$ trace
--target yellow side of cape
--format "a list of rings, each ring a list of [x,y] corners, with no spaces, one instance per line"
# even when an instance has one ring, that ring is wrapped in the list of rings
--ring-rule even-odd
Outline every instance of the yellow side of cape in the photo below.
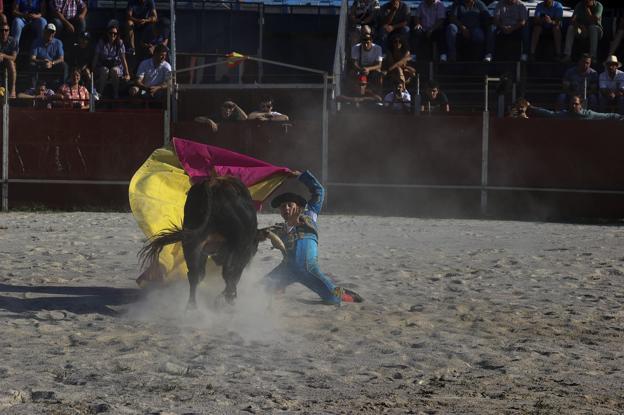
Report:
[[[183,169],[176,155],[171,147],[164,147],[154,151],[151,155],[132,177],[129,188],[129,199],[131,210],[139,227],[148,238],[166,229],[182,226],[184,207],[187,193],[191,186],[190,178]],[[136,282],[143,288],[151,283],[168,283],[180,279],[185,279],[188,271],[183,255],[180,242],[165,247],[159,257],[158,269],[143,274]],[[286,174],[279,174],[248,187],[252,197],[255,201],[262,202],[286,179]],[[220,275],[219,269],[213,261],[208,261],[206,275]]]

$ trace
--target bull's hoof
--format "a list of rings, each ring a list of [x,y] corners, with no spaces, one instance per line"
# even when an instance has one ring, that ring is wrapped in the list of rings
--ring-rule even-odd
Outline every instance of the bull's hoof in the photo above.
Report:
[[[227,308],[231,308],[234,305],[235,301],[235,297],[228,296],[223,293],[222,293],[216,297],[214,301],[214,308],[217,310],[222,310]]]

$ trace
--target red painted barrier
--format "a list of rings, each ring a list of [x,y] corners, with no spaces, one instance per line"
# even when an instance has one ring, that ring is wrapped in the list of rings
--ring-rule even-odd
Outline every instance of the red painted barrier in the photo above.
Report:
[[[365,113],[330,116],[328,174],[328,206],[330,210],[382,214],[450,216],[476,216],[480,215],[482,154],[482,119],[481,115],[436,117]],[[488,182],[489,186],[533,188],[539,189],[488,190],[488,212],[496,216],[544,218],[577,217],[624,217],[624,194],[539,191],[546,188],[624,191],[624,123],[539,120],[492,119],[490,123]],[[156,111],[83,112],[11,109],[10,134],[10,177],[37,179],[128,180],[154,149],[161,146],[163,138],[163,113]],[[299,169],[310,169],[321,177],[322,131],[319,121],[297,121],[285,124],[250,121],[222,125],[216,135],[204,124],[184,121],[173,126],[173,135],[223,147],[278,165]],[[12,183],[9,190],[11,206],[27,202],[59,207],[85,206],[104,207],[127,207],[127,186],[53,185]]]
[[[129,181],[136,170],[155,148],[162,146],[164,133],[163,111],[121,111],[92,113],[70,110],[36,110],[24,108],[10,108],[9,157],[9,179],[79,180],[102,181]],[[122,184],[112,185],[95,184],[91,185],[27,183],[11,183],[9,189],[9,206],[38,205],[65,208],[86,206],[119,208],[127,207],[127,185]]]

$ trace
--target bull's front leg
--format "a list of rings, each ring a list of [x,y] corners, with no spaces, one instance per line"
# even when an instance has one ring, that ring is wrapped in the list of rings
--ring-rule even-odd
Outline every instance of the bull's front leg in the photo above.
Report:
[[[222,295],[229,304],[233,304],[234,301],[237,295],[237,286],[242,274],[245,264],[240,261],[241,257],[231,252],[223,265],[222,275],[225,283],[225,288]]]

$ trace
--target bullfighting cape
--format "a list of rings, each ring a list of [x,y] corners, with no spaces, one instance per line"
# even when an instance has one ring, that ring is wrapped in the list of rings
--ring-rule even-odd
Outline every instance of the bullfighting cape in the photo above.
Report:
[[[247,187],[257,207],[286,179],[290,170],[284,167],[277,167],[262,161],[221,148],[178,138],[173,138],[171,147],[160,148],[154,151],[132,177],[129,188],[129,199],[131,210],[139,227],[148,238],[174,226],[182,227],[184,207],[187,193],[193,183],[209,177],[212,167],[220,176],[227,175],[237,176]],[[153,284],[164,284],[180,279],[186,279],[187,269],[180,242],[165,247],[160,255],[158,264],[153,264],[136,280],[141,288]],[[207,275],[217,275],[218,268],[212,261],[208,261]]]

